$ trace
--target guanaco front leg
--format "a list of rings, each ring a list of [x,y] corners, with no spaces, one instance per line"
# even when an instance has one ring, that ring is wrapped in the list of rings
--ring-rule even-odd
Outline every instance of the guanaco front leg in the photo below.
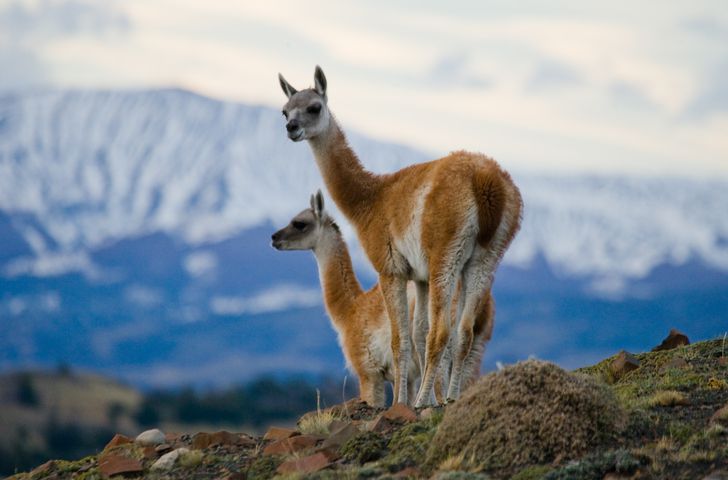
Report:
[[[391,325],[391,332],[394,369],[394,403],[408,403],[408,368],[410,360],[411,345],[406,287],[407,283],[406,278],[388,275],[380,275],[380,288],[383,296],[386,309]]]

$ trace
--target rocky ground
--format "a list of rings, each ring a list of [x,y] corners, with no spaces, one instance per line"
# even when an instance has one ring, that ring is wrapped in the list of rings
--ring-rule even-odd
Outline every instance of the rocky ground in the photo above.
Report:
[[[296,429],[272,428],[262,437],[226,432],[179,434],[150,429],[134,439],[117,434],[99,454],[75,461],[55,460],[10,479],[99,479],[117,476],[157,479],[196,478],[248,479],[267,478],[433,478],[452,479],[481,478],[548,479],[728,479],[728,340],[718,339],[689,345],[679,332],[673,332],[656,351],[638,354],[622,352],[593,366],[570,374],[578,384],[606,383],[605,394],[615,398],[605,415],[615,416],[615,435],[598,435],[601,442],[589,445],[589,435],[584,436],[583,450],[559,449],[564,442],[541,436],[539,432],[560,414],[539,415],[532,399],[523,404],[524,416],[537,427],[516,432],[498,432],[512,444],[518,445],[518,435],[530,435],[522,440],[532,446],[542,440],[550,453],[533,464],[519,452],[500,449],[499,458],[520,459],[499,470],[484,459],[494,457],[490,452],[468,451],[442,453],[438,430],[459,421],[455,405],[414,411],[402,405],[377,410],[355,400],[302,416]],[[504,374],[518,382],[518,366],[485,376],[474,388],[502,388]],[[488,419],[474,410],[466,416],[474,437],[486,431]],[[578,411],[585,402],[571,389],[563,396],[569,411]],[[604,425],[603,419],[596,418],[595,425]],[[568,426],[569,418],[557,419]]]

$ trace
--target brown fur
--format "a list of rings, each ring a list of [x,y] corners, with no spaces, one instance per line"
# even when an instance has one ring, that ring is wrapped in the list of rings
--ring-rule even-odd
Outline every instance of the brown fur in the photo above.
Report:
[[[308,139],[327,188],[338,206],[354,226],[364,250],[380,277],[380,288],[392,326],[392,346],[395,364],[395,400],[406,400],[405,383],[407,356],[400,353],[408,350],[410,342],[407,322],[405,294],[407,280],[429,283],[429,318],[423,386],[420,390],[418,404],[427,403],[443,351],[450,340],[452,324],[450,314],[455,285],[462,279],[475,283],[466,286],[464,311],[459,331],[463,333],[454,362],[461,367],[472,344],[477,313],[483,309],[490,290],[494,271],[520,225],[522,201],[518,190],[507,173],[493,160],[481,154],[458,151],[438,160],[410,166],[391,174],[379,175],[366,171],[348,144],[344,134],[326,104],[326,79],[318,66],[315,75],[316,89],[297,92],[280,76],[281,84],[289,99],[284,109],[289,137],[295,141]],[[308,113],[309,106],[316,106],[321,113]],[[416,221],[420,222],[418,233],[413,231]]]

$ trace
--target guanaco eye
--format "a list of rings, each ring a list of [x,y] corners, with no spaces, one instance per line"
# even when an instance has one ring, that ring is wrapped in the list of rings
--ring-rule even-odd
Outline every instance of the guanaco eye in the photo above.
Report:
[[[288,118],[288,111],[287,113],[284,109],[282,112],[282,114],[287,120]]]
[[[320,113],[322,107],[321,104],[317,103],[306,108],[307,113],[316,115]]]
[[[307,225],[305,222],[297,221],[293,221],[292,224],[293,228],[297,230],[301,231],[305,229]]]

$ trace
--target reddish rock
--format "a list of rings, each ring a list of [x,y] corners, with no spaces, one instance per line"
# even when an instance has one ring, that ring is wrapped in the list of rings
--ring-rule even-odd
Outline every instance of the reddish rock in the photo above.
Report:
[[[132,443],[132,439],[124,435],[117,433],[106,445],[103,450],[107,450],[121,445]]]
[[[168,443],[173,443],[177,441],[179,439],[180,435],[179,433],[165,433],[165,441]]]
[[[652,349],[652,351],[659,351],[670,350],[682,346],[689,345],[690,342],[687,336],[681,332],[675,329],[671,329],[667,337],[663,340],[661,344]]]
[[[55,468],[55,462],[56,461],[50,460],[32,470],[29,475],[34,478],[35,478],[41,474],[44,473],[48,472],[54,468]]]
[[[339,447],[343,445],[350,439],[354,436],[359,433],[359,429],[351,423],[344,423],[342,427],[332,433],[330,437],[325,440],[321,447],[325,449],[331,447]]]
[[[720,424],[724,426],[728,426],[728,404],[727,404],[718,410],[711,416],[710,423],[715,423]]]
[[[291,474],[295,473],[302,474],[306,474],[319,471],[325,468],[331,464],[330,460],[324,452],[320,452],[306,457],[295,459],[285,462],[278,467],[277,473],[282,474]]]
[[[99,469],[102,476],[109,478],[114,475],[134,473],[138,473],[143,471],[142,464],[137,460],[114,454],[108,454],[99,458]]]
[[[240,438],[238,435],[231,433],[227,431],[220,431],[210,434],[210,445],[238,445]]]
[[[688,363],[684,358],[680,357],[676,357],[665,363],[660,369],[660,371],[664,371],[670,369],[682,369],[688,367]]]
[[[301,434],[297,430],[278,427],[270,427],[264,436],[264,440],[280,440],[293,437]]]
[[[421,478],[421,472],[418,468],[414,467],[407,467],[394,475],[395,478]]]
[[[718,364],[721,366],[728,366],[728,357],[722,356],[718,358]]]
[[[622,350],[617,356],[610,366],[614,379],[618,380],[629,372],[637,369],[641,365],[638,359],[628,352]]]
[[[320,437],[312,435],[300,435],[273,442],[264,449],[263,455],[267,455],[288,454],[301,451],[310,448],[315,447],[320,439]]]
[[[413,422],[417,421],[417,415],[414,410],[402,403],[397,403],[391,407],[382,414],[386,418],[394,422],[401,422],[406,423]]]
[[[381,433],[390,431],[395,427],[394,423],[382,414],[378,416],[375,420],[370,423],[369,428],[370,431]]]
[[[226,477],[225,475],[224,480],[247,480],[247,476],[245,473],[239,472],[231,472]]]
[[[172,445],[168,444],[169,443],[165,443],[159,445],[155,447],[155,451],[160,454],[163,454],[173,449]]]
[[[200,432],[193,435],[192,439],[191,448],[201,450],[199,449],[204,449],[208,448],[211,444],[211,437],[209,433]]]
[[[158,453],[155,446],[145,446],[143,449],[143,455],[145,459],[156,459],[158,455]]]
[[[341,429],[347,425],[348,425],[352,422],[335,419],[329,423],[328,428],[329,432],[332,434]]]

